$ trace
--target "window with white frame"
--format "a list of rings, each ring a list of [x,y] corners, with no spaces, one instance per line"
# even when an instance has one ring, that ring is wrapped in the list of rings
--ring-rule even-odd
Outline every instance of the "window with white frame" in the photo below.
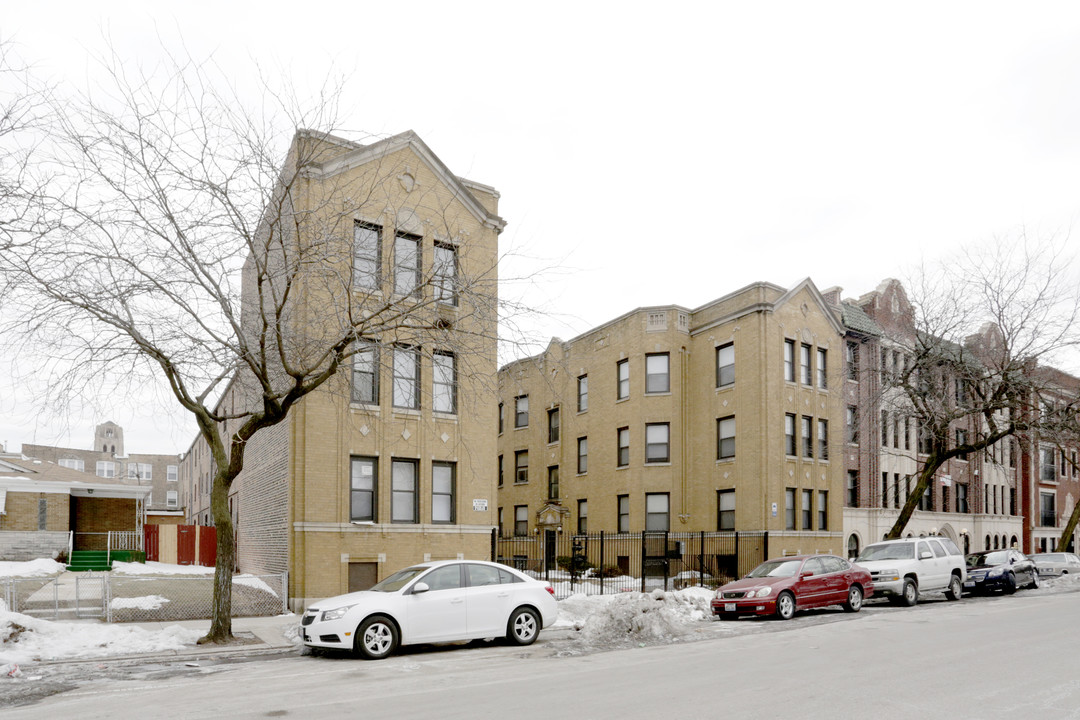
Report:
[[[519,450],[515,452],[515,477],[514,482],[518,484],[528,483],[528,467],[529,465],[528,450]]]
[[[800,347],[800,375],[802,384],[808,386],[812,385],[811,350],[811,346],[803,343]]]
[[[453,353],[437,351],[432,355],[433,389],[433,411],[447,413],[456,413],[456,358]]]
[[[818,419],[818,456],[820,460],[829,460],[828,445],[828,421],[825,419]]]
[[[795,382],[794,348],[795,344],[793,340],[784,340],[784,379],[788,382]]]
[[[586,474],[588,469],[588,442],[587,437],[584,436],[577,439],[577,474]]]
[[[801,422],[802,452],[802,456],[808,459],[812,459],[814,455],[813,432],[813,421],[812,417],[802,415]]]
[[[629,397],[630,387],[630,380],[628,359],[624,359],[617,362],[617,400],[622,400]]]
[[[670,428],[669,423],[646,423],[645,463],[665,463],[670,461],[669,434]]]
[[[419,352],[417,348],[406,346],[395,346],[393,350],[393,403],[395,407],[415,409],[419,408],[420,367]]]
[[[734,343],[727,343],[716,348],[716,388],[731,386],[735,380],[735,368]]]
[[[618,514],[617,521],[618,533],[629,533],[629,527],[630,505],[628,495],[619,495],[617,498],[617,510]]]
[[[178,506],[178,491],[174,490],[166,490],[166,507],[170,509],[176,509]]]
[[[391,513],[391,521],[398,523],[415,523],[417,519],[417,468],[418,464],[417,460],[395,459],[392,462]]]
[[[669,354],[665,353],[646,354],[646,394],[670,392]]]
[[[718,520],[717,527],[718,531],[730,531],[735,530],[735,489],[717,491]]]
[[[735,457],[735,450],[736,422],[734,416],[717,419],[717,459],[728,459]]]
[[[670,529],[669,518],[669,493],[648,493],[646,496],[646,525],[645,529],[648,531],[666,531]]]
[[[529,400],[528,395],[522,395],[515,398],[515,428],[523,428],[528,426],[529,422]]]
[[[796,416],[790,412],[785,415],[785,425],[784,429],[785,435],[785,455],[795,457],[797,453],[796,430]]]
[[[376,291],[380,289],[380,266],[381,228],[377,225],[356,221],[354,225],[353,262],[353,284],[354,288]]]
[[[628,427],[624,427],[617,430],[617,467],[624,467],[629,465],[630,451],[630,439]]]
[[[355,522],[376,521],[377,458],[372,457],[352,457],[350,465],[350,520]]]
[[[1056,458],[1055,448],[1051,446],[1042,446],[1040,449],[1040,481],[1047,482],[1053,482],[1057,480],[1057,475],[1055,462]]]
[[[100,477],[111,478],[115,477],[116,472],[115,467],[115,463],[111,461],[96,461],[96,476]]]
[[[174,482],[178,481],[178,465],[167,465],[167,482]]]
[[[580,413],[588,410],[588,375],[583,375],[577,378],[577,411]]]
[[[127,475],[129,479],[148,480],[152,480],[152,465],[148,463],[143,463],[129,462],[127,465]]]
[[[453,523],[455,519],[455,504],[456,464],[451,462],[432,462],[432,523]]]
[[[435,300],[440,303],[450,305],[457,305],[457,281],[458,267],[456,246],[436,242],[434,246],[433,265],[433,279]]]
[[[824,531],[828,530],[828,491],[819,490],[817,499],[818,505],[818,531]]]
[[[801,493],[801,513],[802,518],[801,530],[813,530],[812,519],[813,490],[804,489]]]
[[[353,358],[352,391],[351,402],[370,404],[379,404],[379,389],[378,378],[379,358],[378,347],[375,343],[365,342],[358,345],[357,351]]]
[[[528,509],[527,505],[517,505],[515,508],[515,514],[514,535],[519,536],[528,536]]]
[[[394,274],[394,292],[399,295],[413,295],[418,293],[421,282],[421,267],[420,238],[416,236],[398,232],[395,237]]]
[[[557,406],[548,410],[548,444],[558,443],[560,439],[560,408]]]
[[[785,493],[785,530],[796,530],[795,522],[796,518],[795,509],[795,496],[796,490],[793,488],[786,488]]]
[[[579,499],[577,503],[577,534],[586,534],[588,531],[588,503],[587,499]]]
[[[816,354],[817,364],[817,369],[818,389],[827,389],[827,350],[819,347]]]
[[[80,459],[66,458],[61,458],[58,462],[59,465],[66,468],[76,470],[81,472],[85,470],[84,460]]]

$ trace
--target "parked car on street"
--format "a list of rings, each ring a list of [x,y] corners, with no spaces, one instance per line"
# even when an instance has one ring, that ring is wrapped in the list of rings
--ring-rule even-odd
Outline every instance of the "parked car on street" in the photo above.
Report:
[[[1055,577],[1070,574],[1080,573],[1080,557],[1072,553],[1042,553],[1029,556],[1034,562],[1041,577]]]
[[[1040,582],[1038,569],[1032,560],[1016,549],[1007,549],[978,552],[967,555],[968,577],[964,585],[965,591],[973,593],[985,593],[993,591],[1000,591],[1011,594],[1019,587],[1038,588]]]
[[[774,615],[782,619],[790,619],[797,610],[841,604],[847,612],[859,612],[865,598],[872,596],[874,590],[868,572],[842,558],[830,555],[807,555],[773,559],[761,564],[743,578],[720,587],[711,603],[713,613],[722,619],[746,615]]]
[[[854,562],[870,572],[876,592],[888,597],[891,602],[910,606],[917,604],[920,594],[942,590],[948,600],[959,600],[967,573],[963,554],[949,538],[942,536],[933,537],[904,538],[879,542],[866,546]]]
[[[479,561],[439,561],[419,564],[400,570],[369,589],[319,601],[304,612],[300,629],[303,642],[310,647],[353,650],[370,660],[387,657],[400,645],[447,642],[504,637],[515,645],[529,645],[536,640],[542,628],[550,626],[557,617],[557,605],[552,586],[504,565]]]

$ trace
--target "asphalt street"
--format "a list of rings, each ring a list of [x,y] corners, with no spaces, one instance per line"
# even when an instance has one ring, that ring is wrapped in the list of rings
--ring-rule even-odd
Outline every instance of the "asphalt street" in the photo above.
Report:
[[[292,717],[449,718],[547,718],[564,714],[574,718],[771,716],[912,718],[940,714],[964,718],[1032,717],[1047,718],[1080,717],[1080,681],[1070,659],[1080,637],[1078,593],[1020,595],[920,604],[912,609],[872,605],[859,614],[825,613],[788,622],[744,620],[749,631],[692,642],[578,655],[552,651],[559,643],[541,643],[525,649],[500,646],[476,649],[443,648],[406,651],[383,662],[368,662],[345,656],[295,656],[219,666],[211,672],[90,683],[32,705],[4,710],[5,718],[79,717],[232,718]]]

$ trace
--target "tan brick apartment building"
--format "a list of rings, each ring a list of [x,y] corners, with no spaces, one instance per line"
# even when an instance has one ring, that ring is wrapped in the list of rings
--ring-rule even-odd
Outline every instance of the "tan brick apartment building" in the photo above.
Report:
[[[366,587],[405,565],[430,559],[490,557],[490,533],[495,521],[494,496],[497,261],[497,238],[506,223],[497,215],[499,194],[492,188],[455,176],[416,134],[409,132],[368,145],[300,133],[295,142],[322,142],[323,161],[311,171],[309,198],[320,198],[320,208],[297,206],[296,213],[337,212],[356,203],[356,197],[335,196],[339,189],[364,184],[371,200],[345,218],[354,242],[343,254],[352,261],[353,292],[363,292],[370,303],[395,302],[417,293],[419,312],[438,314],[437,332],[410,334],[408,327],[363,339],[366,348],[357,356],[350,376],[308,395],[283,423],[257,433],[246,450],[244,470],[234,485],[229,504],[235,520],[238,568],[246,572],[289,572],[290,600],[297,609],[312,600]],[[205,444],[199,437],[188,452],[180,471],[188,517],[191,522],[210,524],[209,493],[213,467]],[[331,298],[309,291],[300,293],[296,314],[312,324],[338,309]],[[236,380],[220,402],[241,402],[242,388]],[[467,282],[470,293],[457,292]]]
[[[500,406],[498,520],[503,535],[523,535],[557,527],[578,532],[768,530],[770,554],[842,550],[843,459],[830,457],[842,430],[841,382],[844,327],[809,278],[790,289],[758,282],[693,310],[675,306],[640,308],[568,341],[553,340],[544,353],[509,364],[498,373]]]

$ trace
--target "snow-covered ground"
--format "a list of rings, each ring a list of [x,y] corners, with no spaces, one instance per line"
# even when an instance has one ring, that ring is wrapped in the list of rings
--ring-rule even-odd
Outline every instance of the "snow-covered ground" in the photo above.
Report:
[[[559,616],[554,628],[571,633],[573,644],[585,652],[614,648],[671,643],[687,640],[708,628],[711,635],[733,633],[744,623],[713,623],[710,611],[711,589],[693,587],[677,591],[621,592],[598,595],[575,594],[559,602]],[[10,612],[0,599],[0,680],[16,663],[24,665],[38,661],[102,657],[171,651],[193,646],[203,631],[176,625],[165,625],[158,629],[146,629],[136,626],[83,621],[55,622]],[[186,575],[212,573],[214,568],[147,563],[117,563],[115,572],[127,574]],[[28,563],[0,562],[0,577],[39,577],[60,573],[64,566],[49,560],[36,560]],[[1080,590],[1080,574],[1054,579],[1045,579],[1040,590],[1026,590],[1022,594]],[[139,607],[160,606],[165,599],[157,596],[122,599]],[[237,582],[262,582],[250,577],[238,577]]]

